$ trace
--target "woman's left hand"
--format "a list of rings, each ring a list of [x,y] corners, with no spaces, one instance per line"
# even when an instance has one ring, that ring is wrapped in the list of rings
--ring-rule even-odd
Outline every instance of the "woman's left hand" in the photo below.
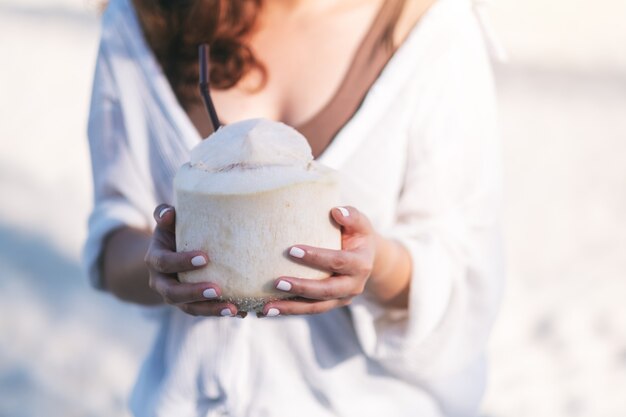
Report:
[[[362,293],[373,269],[376,252],[376,235],[367,217],[352,207],[339,207],[331,209],[331,215],[342,228],[342,250],[333,250],[301,245],[296,245],[290,248],[289,255],[298,262],[333,273],[329,278],[319,280],[290,277],[280,277],[275,282],[275,288],[290,293],[299,299],[271,301],[263,307],[263,316],[317,314],[350,304],[352,298]]]

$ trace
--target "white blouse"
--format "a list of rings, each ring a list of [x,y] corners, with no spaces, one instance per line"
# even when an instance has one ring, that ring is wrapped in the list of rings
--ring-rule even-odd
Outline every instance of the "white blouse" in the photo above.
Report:
[[[383,70],[356,114],[339,133],[319,160],[341,172],[342,204],[354,206],[365,213],[379,232],[404,244],[413,258],[409,310],[389,310],[358,296],[350,306],[319,315],[270,318],[197,318],[166,306],[160,332],[143,367],[131,399],[131,408],[137,417],[168,416],[315,417],[346,416],[475,416],[484,388],[484,347],[499,304],[503,279],[498,221],[500,184],[499,151],[492,76],[481,27],[469,0],[437,0]],[[157,203],[173,203],[172,179],[177,168],[188,160],[189,150],[202,139],[177,101],[143,36],[129,0],[112,0],[103,17],[102,37],[97,61],[89,122],[89,137],[94,176],[95,206],[89,222],[89,234],[84,251],[84,261],[93,284],[99,286],[98,260],[105,235],[123,225],[140,228],[154,227],[152,212]]]

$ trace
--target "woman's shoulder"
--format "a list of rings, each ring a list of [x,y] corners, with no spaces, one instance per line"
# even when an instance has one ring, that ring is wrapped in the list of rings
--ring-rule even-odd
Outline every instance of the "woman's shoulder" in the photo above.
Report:
[[[134,9],[133,0],[108,0],[104,9],[104,15],[115,13],[122,11],[128,10],[128,8]]]
[[[475,15],[472,0],[433,0],[432,3],[411,28],[390,61],[386,72],[393,73],[394,76],[382,77],[386,85],[402,84],[402,90],[397,93],[415,97],[425,88],[434,89],[441,82],[445,83],[447,78],[456,76],[458,71],[466,71],[472,74],[490,72],[491,64],[485,40],[479,23]],[[413,3],[409,0],[406,4]]]
[[[404,43],[411,33],[420,23],[420,22],[438,0],[405,0],[401,13],[395,25],[393,35],[393,43],[395,48],[397,48]]]
[[[112,57],[132,58],[145,57],[147,51],[141,28],[132,0],[110,0],[102,15],[100,45],[101,52],[105,55]]]
[[[109,0],[102,14],[102,30],[103,34],[119,31],[121,26],[133,26],[137,24],[136,10],[132,0]]]
[[[404,54],[404,58],[413,62],[416,71],[422,74],[440,74],[450,67],[467,70],[479,68],[488,70],[491,64],[487,44],[481,23],[477,18],[473,0],[436,0],[422,16],[409,33],[406,40],[398,51],[401,55],[403,46],[410,50]]]
[[[422,38],[422,46],[427,48],[443,50],[463,44],[484,45],[484,40],[481,34],[481,22],[477,19],[476,0],[430,0],[414,1],[408,0],[398,23],[394,37],[398,45],[409,42],[414,37]]]

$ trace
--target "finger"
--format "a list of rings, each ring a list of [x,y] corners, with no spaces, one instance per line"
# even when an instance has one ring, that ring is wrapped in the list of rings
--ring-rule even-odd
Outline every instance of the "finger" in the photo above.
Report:
[[[307,265],[327,271],[331,271],[340,274],[344,274],[351,275],[359,265],[360,261],[360,257],[357,253],[344,250],[335,250],[320,248],[304,245],[298,245],[290,248],[288,252],[291,258]]]
[[[327,312],[333,309],[346,306],[351,303],[351,298],[344,298],[346,299],[321,301],[305,300],[284,300],[271,302],[265,305],[262,312],[259,316],[262,317],[275,317],[281,315],[285,316],[290,315],[318,314]]]
[[[239,314],[235,305],[227,302],[221,302],[203,301],[201,302],[188,303],[179,305],[180,309],[188,314],[195,316],[211,316],[232,317]]]
[[[163,273],[169,274],[194,270],[204,267],[208,262],[208,258],[206,254],[200,251],[178,252],[171,251],[171,248],[163,248],[159,242],[155,241],[146,255],[145,262],[150,269]]]
[[[153,215],[154,218],[157,223],[157,227],[173,233],[175,230],[175,207],[165,204],[161,204],[155,208]]]
[[[217,300],[221,295],[221,290],[216,284],[210,283],[182,283],[172,276],[165,275],[165,274],[156,273],[150,275],[150,287],[162,296],[165,302],[169,304],[176,305],[200,301]]]
[[[343,228],[345,233],[352,234],[365,234],[371,232],[371,225],[367,217],[354,207],[348,206],[336,207],[331,210],[331,214],[334,220]]]
[[[348,276],[337,276],[319,280],[288,277],[282,277],[276,280],[275,284],[275,288],[284,292],[308,299],[319,300],[324,300],[339,299],[356,296],[362,293],[364,289],[364,283]]]

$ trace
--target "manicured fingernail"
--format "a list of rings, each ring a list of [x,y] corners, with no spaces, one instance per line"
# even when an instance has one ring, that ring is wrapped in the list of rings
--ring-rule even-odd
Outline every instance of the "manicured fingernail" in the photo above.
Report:
[[[161,218],[168,212],[172,210],[172,207],[165,207],[167,208],[163,208],[159,213],[159,218]]]
[[[337,208],[344,217],[348,217],[350,214],[348,210],[344,207],[337,207]]]
[[[197,255],[191,259],[191,263],[192,265],[197,267],[202,266],[207,264],[207,260],[202,256],[201,255]]]
[[[275,317],[280,315],[280,311],[278,309],[274,308],[270,308],[266,314],[267,317]]]
[[[215,289],[211,288],[208,288],[203,291],[203,296],[208,299],[212,299],[217,298],[217,293]]]
[[[281,280],[277,283],[276,287],[278,290],[285,291],[290,291],[292,288],[291,282],[290,284],[289,282],[282,280]]]
[[[229,308],[225,308],[221,310],[220,315],[225,317],[226,316],[231,316],[233,315],[230,309]]]
[[[303,258],[305,254],[305,251],[302,249],[297,247],[293,247],[289,250],[289,254],[293,257],[298,258]]]

